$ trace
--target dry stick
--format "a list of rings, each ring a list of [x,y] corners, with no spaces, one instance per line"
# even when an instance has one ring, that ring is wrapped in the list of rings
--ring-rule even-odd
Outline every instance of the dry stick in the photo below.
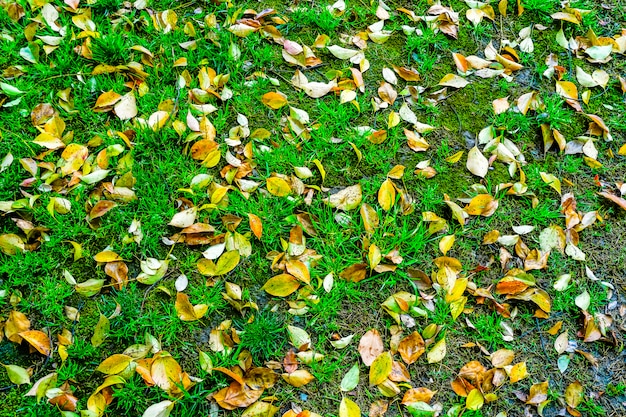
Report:
[[[267,71],[277,76],[283,80],[283,81],[289,85],[292,83],[279,73],[273,70],[274,69],[270,69]]]
[[[53,79],[63,77],[70,77],[74,76],[85,75],[85,74],[79,72],[79,73],[62,74],[58,74],[53,76],[51,76],[40,81],[41,82],[42,82]]]
[[[538,320],[536,317],[535,321],[536,327],[537,332],[539,333],[541,344],[542,349],[547,360],[549,361],[549,356],[545,348],[545,343],[543,335],[541,329],[540,329]]]

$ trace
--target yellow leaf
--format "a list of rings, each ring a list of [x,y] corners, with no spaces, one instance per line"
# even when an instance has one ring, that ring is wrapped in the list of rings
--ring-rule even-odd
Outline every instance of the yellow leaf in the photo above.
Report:
[[[100,313],[100,317],[95,327],[93,335],[91,339],[91,343],[93,347],[97,347],[101,345],[105,340],[108,336],[110,329],[110,322],[108,318]]]
[[[393,364],[393,360],[389,351],[380,354],[372,363],[369,372],[369,378],[370,386],[378,385],[385,381],[391,373]]]
[[[299,369],[289,374],[287,373],[282,374],[282,378],[289,384],[297,388],[305,385],[309,383],[315,379],[313,375],[311,375],[307,370]]]
[[[395,202],[396,192],[395,187],[390,179],[388,179],[383,182],[378,192],[378,201],[381,206],[385,211],[389,211],[393,206]]]
[[[454,234],[452,235],[445,236],[440,240],[439,244],[439,248],[440,250],[444,255],[450,250],[454,243],[455,239],[455,235]]]
[[[368,251],[368,257],[369,265],[371,269],[375,269],[379,264],[382,258],[382,254],[380,250],[375,244],[371,244]]]
[[[527,371],[526,362],[521,362],[514,365],[513,366],[510,371],[510,380],[511,384],[515,383],[527,377],[528,375]]]
[[[233,270],[238,264],[240,260],[240,253],[236,250],[232,250],[225,253],[218,259],[216,267],[217,275],[223,275]]]
[[[282,197],[289,195],[291,191],[291,187],[284,179],[276,177],[271,177],[267,179],[267,189],[269,193],[275,196]]]
[[[574,83],[567,81],[556,81],[556,92],[562,97],[574,100],[578,100],[578,93],[576,85]]]
[[[322,178],[322,182],[324,181],[326,176],[326,172],[322,164],[318,159],[314,159],[313,162],[315,164],[319,171]]]
[[[446,158],[446,162],[453,164],[457,163],[460,160],[464,153],[464,151],[460,151]]]
[[[583,399],[583,386],[579,381],[575,381],[569,385],[566,389],[565,394],[565,399],[568,406],[574,409],[580,404]]]
[[[373,207],[366,203],[362,203],[360,210],[360,213],[363,223],[365,230],[369,233],[374,233],[375,229],[379,227],[379,218],[377,213]]]
[[[442,78],[438,84],[438,85],[456,88],[462,88],[468,85],[469,83],[467,80],[455,74],[449,73]]]
[[[349,399],[344,397],[340,403],[339,412],[339,417],[361,417],[361,411],[359,407],[356,403]]]
[[[401,119],[400,118],[399,114],[393,111],[389,114],[388,121],[388,128],[390,129],[398,125]]]
[[[444,337],[436,343],[428,353],[427,356],[428,363],[436,363],[442,361],[446,354],[446,342]]]
[[[190,303],[188,296],[184,293],[178,292],[176,297],[175,308],[177,312],[178,317],[183,321],[195,321],[201,318],[205,315],[209,307],[205,304],[202,304],[194,306]]]
[[[555,176],[551,174],[543,172],[540,172],[541,177],[544,182],[554,189],[561,195],[561,184],[559,179]]]
[[[355,153],[357,157],[358,162],[360,162],[362,158],[362,153],[358,148],[353,142],[349,142],[349,143],[352,147],[355,152]],[[626,153],[626,149],[625,147],[625,151]]]
[[[484,403],[484,397],[478,389],[473,389],[468,395],[466,399],[466,405],[467,409],[472,410],[478,410],[483,407]]]
[[[107,375],[111,375],[118,374],[128,367],[128,366],[133,360],[133,358],[127,355],[121,354],[114,354],[103,361],[96,369],[96,371],[101,372]]]
[[[279,109],[289,103],[288,102],[286,95],[280,92],[268,92],[262,96],[261,100],[262,100],[263,104],[275,110]]]
[[[262,401],[257,401],[246,409],[241,415],[241,417],[271,417],[275,415],[280,409],[280,408],[268,402]]]
[[[123,260],[119,255],[114,252],[110,251],[104,251],[99,253],[94,256],[94,260],[97,262],[105,263],[117,261],[121,261]]]
[[[275,296],[281,297],[285,297],[291,294],[297,290],[300,286],[299,282],[294,276],[287,274],[281,274],[276,276],[269,279],[262,288],[268,293]]]
[[[465,207],[465,212],[470,215],[480,215],[486,217],[492,216],[498,206],[498,200],[495,200],[491,195],[487,194],[480,194],[471,199],[469,206]]]

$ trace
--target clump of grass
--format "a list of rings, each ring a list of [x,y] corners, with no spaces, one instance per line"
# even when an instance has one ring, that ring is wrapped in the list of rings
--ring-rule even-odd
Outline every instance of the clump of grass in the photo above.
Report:
[[[93,39],[91,44],[92,58],[97,62],[111,64],[122,64],[128,62],[129,58],[129,53],[123,36],[114,34]]]
[[[267,360],[279,354],[286,344],[284,325],[282,316],[273,313],[263,312],[255,317],[252,323],[246,324],[245,329],[241,336],[241,348],[246,349],[256,358],[260,360]]]

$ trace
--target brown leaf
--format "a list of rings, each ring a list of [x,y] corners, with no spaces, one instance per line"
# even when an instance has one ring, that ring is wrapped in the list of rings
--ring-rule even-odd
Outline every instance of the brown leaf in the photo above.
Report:
[[[546,381],[541,383],[535,384],[531,386],[528,398],[526,401],[526,404],[537,405],[547,400],[548,396],[547,394],[549,385],[548,381]]]
[[[510,364],[513,360],[515,355],[514,351],[506,349],[501,349],[496,351],[491,354],[491,359],[492,365],[496,368],[502,368]]]
[[[28,331],[30,327],[30,322],[26,316],[22,313],[16,310],[12,310],[9,314],[8,320],[4,323],[4,333],[8,340],[15,343],[21,343],[23,339],[19,334]]]
[[[612,201],[623,209],[626,210],[626,199],[617,196],[611,193],[605,192],[598,192],[598,194]]]
[[[468,395],[475,387],[465,379],[461,377],[457,377],[456,379],[451,382],[451,386],[454,392],[458,395],[463,397],[467,397]]]
[[[49,399],[49,403],[57,407],[61,410],[66,411],[76,411],[78,399],[72,395],[68,393],[64,393],[60,395]]]
[[[398,352],[401,356],[404,362],[409,365],[415,362],[425,351],[425,344],[423,339],[421,335],[416,331],[406,337],[399,343],[398,348]]]
[[[367,270],[367,265],[362,263],[358,263],[350,266],[342,271],[339,275],[342,278],[350,282],[358,282],[365,279]]]
[[[255,367],[247,372],[245,376],[245,382],[250,388],[255,389],[266,389],[271,388],[275,385],[278,380],[279,375],[272,370],[268,368]]]
[[[421,78],[419,74],[416,70],[412,68],[396,66],[394,64],[393,68],[396,73],[402,78],[406,81],[412,82],[416,82],[421,80]]]
[[[125,262],[119,261],[115,262],[108,262],[105,266],[104,270],[107,275],[112,278],[114,287],[119,290],[123,288],[128,282],[128,274],[129,270]]]
[[[263,393],[262,389],[258,390],[250,389],[247,385],[238,383],[234,381],[230,385],[230,386],[223,389],[214,394],[213,399],[223,408],[227,410],[232,410],[238,407],[242,408],[250,406],[258,400]]]
[[[371,329],[363,335],[359,342],[358,350],[360,354],[361,358],[366,366],[370,366],[379,355],[384,351],[383,342],[381,337],[379,333],[376,329]]]
[[[298,366],[296,355],[294,349],[290,349],[285,356],[284,360],[283,361],[284,368],[286,373],[291,373],[297,370]]]
[[[476,361],[470,361],[462,367],[459,373],[459,377],[475,382],[481,382],[486,371],[486,369],[480,362]]]
[[[373,402],[370,406],[369,413],[369,417],[383,417],[385,414],[388,408],[389,404],[389,402],[384,400],[378,400]]]
[[[118,205],[114,201],[102,200],[97,203],[93,207],[90,211],[88,221],[91,221],[102,216],[112,209]]]
[[[402,400],[402,405],[409,405],[416,402],[422,402],[429,403],[434,395],[435,395],[437,391],[431,391],[430,389],[423,387],[418,388],[412,388],[406,391]]]

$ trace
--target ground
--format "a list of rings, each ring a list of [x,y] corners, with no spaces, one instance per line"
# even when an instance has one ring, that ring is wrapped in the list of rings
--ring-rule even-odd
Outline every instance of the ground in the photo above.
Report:
[[[0,0],[0,329],[0,363],[26,369],[28,384],[0,369],[0,416],[78,415],[165,416],[147,408],[160,403],[174,416],[219,415],[297,415],[302,409],[324,416],[380,415],[369,408],[379,400],[389,405],[385,415],[511,416],[544,415],[623,416],[626,412],[626,372],[623,340],[626,312],[626,202],[618,199],[626,176],[626,64],[617,42],[606,62],[591,62],[584,49],[620,37],[626,26],[626,3],[574,0],[566,10],[556,1],[522,0],[523,13],[515,2],[491,4],[493,16],[472,24],[466,12],[486,5],[447,0],[441,5],[458,13],[457,38],[414,16],[436,15],[427,1],[348,2],[204,2],[95,0],[84,2]],[[373,367],[378,369],[389,351],[397,364],[404,363],[396,343],[416,330],[425,340],[425,354],[406,366],[410,381],[398,381],[387,371],[381,382],[398,390],[394,394],[370,383],[362,346],[370,347],[374,328],[384,344]],[[252,367],[290,376],[294,364],[315,378],[304,386],[281,379],[267,386],[256,406],[225,406],[219,394]],[[511,175],[506,157],[489,159],[487,174],[476,175],[466,168],[468,153],[476,146],[488,160],[493,153],[478,135],[487,133],[520,149]],[[475,379],[491,381],[492,354],[513,352],[512,361],[498,367],[507,380],[497,388],[482,383],[464,393],[450,385],[469,362],[484,368]],[[461,72],[452,55],[487,57],[489,45],[521,67],[484,79],[473,67]],[[550,304],[508,298],[496,287],[507,273],[530,273]],[[543,132],[559,131],[569,144],[590,139],[598,153],[564,152],[555,144],[545,149]],[[408,146],[405,131],[421,130],[402,116],[405,104],[426,127],[420,135],[429,147],[418,152]],[[335,78],[339,86],[316,98],[291,82],[297,70],[323,88]],[[545,230],[559,230],[564,241],[549,247],[547,262],[534,269],[529,259],[546,246]],[[498,203],[496,210],[457,217],[478,194]],[[330,196],[359,184],[361,194],[350,207],[338,206]],[[369,68],[331,54],[331,44],[363,53]],[[609,76],[606,85],[582,86],[577,67],[589,74],[601,69]],[[367,28],[382,19],[390,38],[379,44],[367,37]],[[25,396],[35,382],[53,373],[57,381],[37,396]],[[317,59],[299,66],[286,60],[305,45]],[[392,73],[398,98],[387,103],[378,89]],[[358,385],[341,391],[343,377],[355,363],[361,372]],[[578,89],[570,106],[556,88],[557,81],[572,82]],[[434,397],[413,402],[404,395],[410,387],[435,391]],[[566,50],[556,39],[560,29],[584,47]],[[289,358],[297,350],[325,355],[318,363]],[[530,27],[534,50],[520,49],[520,30]],[[464,87],[438,85],[448,73],[470,82]],[[526,363],[527,376],[511,383],[511,365]],[[414,68],[420,79],[408,81],[392,67]],[[102,362],[112,357],[125,365],[115,371],[103,372]],[[544,76],[551,53],[563,68]],[[159,359],[170,373],[158,382],[154,365]],[[387,299],[403,317],[398,323],[382,305]],[[294,328],[306,330],[306,344],[292,341]],[[507,97],[509,105],[496,115],[492,101]],[[180,234],[192,223],[203,225],[205,233]],[[354,68],[363,70],[363,91],[355,83]],[[517,98],[533,92],[527,113]],[[267,280],[283,276],[279,290],[270,290]],[[337,339],[355,335],[347,347],[336,348]],[[375,226],[362,215],[369,206],[377,219]],[[564,250],[566,237],[584,256]],[[566,287],[554,286],[565,273],[572,276]],[[445,356],[437,358],[435,347],[445,339]],[[587,214],[585,228],[567,225]],[[565,333],[566,347],[558,351],[554,342]],[[434,176],[419,174],[427,160]],[[341,90],[357,92],[342,104]],[[578,23],[552,16],[568,12]],[[494,59],[489,59],[491,69],[505,69]],[[453,311],[459,300],[467,300],[454,317]],[[532,389],[546,395],[533,402]],[[38,340],[21,337],[14,327]],[[274,104],[263,99],[276,92]],[[615,195],[615,203],[598,192]],[[102,331],[103,316],[111,329]],[[196,310],[183,303],[185,294]]]

